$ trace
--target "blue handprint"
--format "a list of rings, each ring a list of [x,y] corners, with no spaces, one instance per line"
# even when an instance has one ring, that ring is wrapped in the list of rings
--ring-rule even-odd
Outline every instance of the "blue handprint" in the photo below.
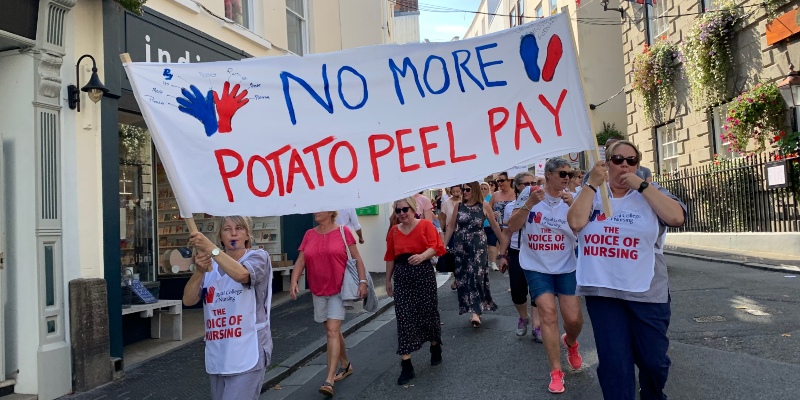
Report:
[[[210,136],[217,132],[218,128],[218,124],[216,116],[215,105],[213,97],[213,91],[210,89],[205,97],[196,86],[190,85],[191,92],[185,88],[182,88],[183,97],[176,98],[179,105],[179,110],[198,119],[204,126],[206,135]]]

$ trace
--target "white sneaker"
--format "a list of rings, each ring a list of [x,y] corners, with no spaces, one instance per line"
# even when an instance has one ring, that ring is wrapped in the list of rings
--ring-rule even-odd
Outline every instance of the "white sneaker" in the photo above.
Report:
[[[499,267],[498,269],[496,262],[492,262],[490,266],[493,271],[499,271]]]

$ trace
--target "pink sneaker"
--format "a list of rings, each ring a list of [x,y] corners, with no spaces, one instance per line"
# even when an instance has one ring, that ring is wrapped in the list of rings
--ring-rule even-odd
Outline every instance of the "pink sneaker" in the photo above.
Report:
[[[568,363],[573,370],[579,370],[582,366],[582,358],[578,350],[579,348],[579,343],[576,341],[574,346],[571,347],[567,345],[566,338],[566,332],[561,337],[562,343],[567,347],[568,353]]]
[[[550,374],[551,379],[548,388],[551,393],[558,394],[565,392],[564,379],[564,375],[565,375],[562,371],[558,370],[553,370]]]

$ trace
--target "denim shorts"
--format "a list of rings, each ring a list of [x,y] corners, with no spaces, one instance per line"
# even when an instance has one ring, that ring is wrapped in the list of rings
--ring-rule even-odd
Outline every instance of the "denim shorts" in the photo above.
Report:
[[[523,270],[528,284],[528,288],[532,299],[536,300],[541,294],[550,293],[556,295],[561,295],[574,296],[576,292],[576,288],[577,284],[575,271],[569,273],[559,274],[550,274],[527,270]]]

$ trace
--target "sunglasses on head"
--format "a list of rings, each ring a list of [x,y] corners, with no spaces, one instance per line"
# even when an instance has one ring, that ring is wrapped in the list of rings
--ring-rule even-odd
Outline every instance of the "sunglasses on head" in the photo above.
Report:
[[[571,180],[574,176],[574,173],[567,171],[559,171],[558,174],[559,177],[563,179],[564,178],[569,177]]]
[[[399,208],[395,208],[395,210],[394,210],[396,214],[399,214],[408,212],[411,208],[407,206],[408,207]]]
[[[506,179],[497,179],[496,182],[497,184],[501,184],[506,182],[508,180]]]
[[[610,161],[616,165],[621,165],[624,161],[625,163],[626,161],[629,166],[635,166],[639,163],[636,156],[624,157],[621,155],[613,155],[610,157]]]

